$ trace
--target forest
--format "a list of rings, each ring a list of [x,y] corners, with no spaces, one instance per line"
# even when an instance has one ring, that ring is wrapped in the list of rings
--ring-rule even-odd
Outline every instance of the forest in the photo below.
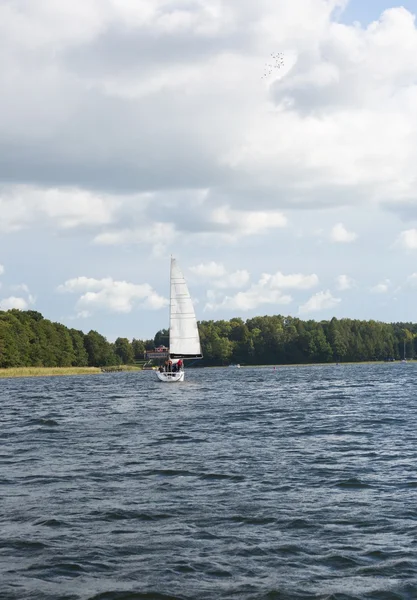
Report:
[[[17,367],[78,367],[93,366],[100,367],[134,363],[136,357],[143,359],[145,348],[142,341],[134,340],[130,341],[124,338],[119,338],[113,343],[108,342],[104,336],[93,330],[86,334],[79,330],[68,328],[64,325],[47,320],[39,312],[31,310],[23,311],[14,309],[7,311],[0,311],[0,368]]]
[[[334,362],[389,361],[402,359],[405,353],[408,359],[415,358],[417,351],[417,323],[387,323],[334,318],[328,321],[301,320],[293,317],[277,315],[256,317],[243,321],[240,317],[227,320],[199,322],[199,329],[204,359],[196,362],[193,366],[212,366],[239,363],[243,365],[327,363]],[[8,311],[0,311],[0,368],[33,366],[40,367],[70,367],[128,365],[143,362],[145,352],[162,344],[168,346],[168,331],[163,329],[157,332],[153,340],[128,339],[120,337],[112,343],[94,329],[87,333],[47,320],[38,311],[13,309]]]

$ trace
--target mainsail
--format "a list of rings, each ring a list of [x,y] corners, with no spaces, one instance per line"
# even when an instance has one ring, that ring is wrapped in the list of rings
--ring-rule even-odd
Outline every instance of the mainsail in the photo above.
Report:
[[[202,358],[201,348],[196,318],[190,294],[183,275],[175,259],[171,257],[170,286],[170,345],[169,350],[171,358]]]

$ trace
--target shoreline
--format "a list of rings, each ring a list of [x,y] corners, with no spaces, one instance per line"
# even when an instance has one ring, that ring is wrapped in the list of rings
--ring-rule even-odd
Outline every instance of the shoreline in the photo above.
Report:
[[[0,379],[11,378],[46,377],[61,376],[87,375],[108,374],[118,372],[142,372],[142,368],[135,366],[126,365],[117,368],[108,367],[109,371],[105,371],[106,367],[20,367],[0,368]],[[300,367],[335,366],[376,365],[388,364],[393,365],[403,364],[401,360],[395,361],[370,361],[330,363],[315,363],[252,365],[239,365],[243,369],[249,368],[276,369]],[[236,366],[222,365],[216,366],[208,366],[202,368],[227,368],[236,369]],[[415,360],[409,359],[406,364],[415,364]]]
[[[330,366],[369,365],[382,365],[389,364],[394,365],[403,364],[401,359],[394,361],[365,361],[347,362],[343,362],[335,363],[337,362],[321,363],[300,363],[284,364],[252,365],[240,365],[240,368],[268,368],[303,367]],[[413,359],[409,359],[405,362],[410,363],[414,363],[417,362]]]
[[[67,376],[82,375],[95,375],[103,373],[103,372],[101,367],[12,367],[8,368],[0,368],[0,379],[5,378],[17,378],[40,377]],[[133,366],[122,366],[119,372],[141,371],[141,368]]]

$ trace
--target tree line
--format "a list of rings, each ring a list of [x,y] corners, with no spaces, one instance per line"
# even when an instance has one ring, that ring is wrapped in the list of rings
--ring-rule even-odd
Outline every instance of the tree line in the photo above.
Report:
[[[125,338],[119,338],[113,343],[108,342],[104,336],[93,330],[86,334],[80,331],[46,319],[39,312],[31,310],[23,311],[13,309],[8,311],[0,311],[0,368],[33,366],[38,367],[67,367],[74,366],[78,367],[91,366],[100,367],[134,363],[136,359],[143,359],[145,348],[143,341],[133,339],[131,342]]]
[[[404,355],[404,341],[407,358],[414,358],[417,353],[417,324],[409,323],[395,323],[389,324],[371,320],[339,319],[333,318],[329,321],[304,320],[288,316],[257,316],[244,321],[239,317],[230,320],[206,321],[199,322],[199,329],[205,365],[222,365],[237,363],[249,365],[264,364],[298,364],[340,362],[353,362],[402,359]],[[168,338],[168,330],[161,330],[155,337],[156,342],[166,343]]]
[[[263,364],[296,364],[385,360],[400,360],[404,354],[404,342],[407,359],[417,356],[417,323],[387,323],[334,318],[329,321],[303,321],[297,318],[276,315],[256,317],[243,321],[240,317],[229,320],[205,321],[198,323],[204,359],[197,362],[197,366],[237,363],[250,365]],[[145,352],[159,345],[168,345],[168,329],[158,331],[153,340],[119,338],[113,343],[93,329],[87,333],[47,320],[37,310],[22,311],[13,309],[8,311],[0,311],[0,368],[27,366],[63,367],[74,366],[112,366],[143,361]]]

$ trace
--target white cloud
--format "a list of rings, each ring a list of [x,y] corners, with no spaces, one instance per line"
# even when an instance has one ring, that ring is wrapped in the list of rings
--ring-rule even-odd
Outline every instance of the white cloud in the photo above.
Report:
[[[337,223],[332,229],[330,236],[331,241],[338,243],[348,243],[353,242],[357,238],[357,234],[353,232],[349,232],[342,223]]]
[[[285,305],[291,303],[292,299],[290,295],[283,295],[280,290],[273,290],[254,285],[246,291],[239,292],[233,296],[226,296],[220,301],[208,302],[205,307],[205,310],[217,310],[222,309],[244,311],[252,310],[262,305],[268,304]]]
[[[385,11],[380,19],[366,29],[336,23],[328,24],[326,17],[316,31],[316,52],[308,39],[291,47],[297,46],[295,66],[289,72],[270,88],[277,109],[274,113],[269,106],[254,120],[249,142],[234,157],[234,167],[245,165],[252,173],[256,170],[259,177],[273,179],[272,168],[276,168],[276,186],[294,169],[299,175],[301,167],[303,180],[301,184],[292,186],[292,197],[295,205],[298,187],[299,202],[328,204],[348,204],[415,197],[416,176],[412,169],[412,162],[417,157],[412,145],[416,140],[417,129],[414,124],[410,127],[410,114],[417,114],[414,103],[416,92],[414,84],[417,68],[417,58],[407,61],[406,56],[417,49],[417,33],[412,15],[403,8]],[[290,140],[282,133],[291,130]],[[300,168],[296,170],[295,159]]]
[[[121,261],[134,257],[146,273],[152,271],[162,283],[165,272],[153,257],[168,250],[217,262],[224,260],[226,243],[235,272],[210,280],[212,290],[252,289],[247,272],[273,272],[273,256],[285,258],[280,268],[290,274],[307,268],[322,274],[348,273],[364,286],[376,284],[359,280],[361,269],[349,271],[361,259],[352,237],[359,234],[364,257],[376,231],[394,239],[405,226],[398,243],[408,250],[417,250],[417,202],[417,29],[411,13],[399,7],[378,15],[375,5],[368,12],[375,20],[370,26],[342,24],[333,11],[345,2],[334,0],[266,0],[176,2],[172,0],[86,0],[27,2],[0,2],[0,33],[2,61],[0,72],[0,233],[27,229],[27,247],[37,247],[36,256],[44,256],[44,246],[51,241],[50,273],[39,273],[38,291],[62,269],[60,282],[70,277],[67,255],[73,264],[85,264],[88,273],[102,260]],[[344,242],[349,253],[325,253],[316,240],[293,239],[293,230],[282,229],[287,222],[306,232],[322,228],[328,243],[335,222],[334,241]],[[266,81],[260,78],[272,52],[284,52],[284,66]],[[394,233],[381,214],[388,207],[409,220]],[[276,289],[267,283],[259,291],[273,299],[273,291],[309,289],[310,282],[287,288],[282,280]],[[58,235],[39,240],[44,230],[69,233],[78,227],[86,228],[85,235]],[[17,264],[24,265],[24,246],[20,239],[12,240]],[[363,299],[358,295],[346,309],[359,315]],[[127,244],[142,244],[131,256],[123,246]],[[91,237],[101,248],[84,245],[86,233]],[[415,266],[402,262],[403,279]],[[206,243],[206,254],[192,252]],[[380,260],[393,268],[381,249]],[[4,294],[26,297],[26,293],[9,291]],[[87,288],[78,295],[101,293]],[[370,206],[373,217],[365,221]]]
[[[334,297],[329,290],[326,291],[321,291],[315,294],[304,304],[299,307],[299,313],[303,314],[320,311],[327,309],[333,308],[338,305],[342,299]]]
[[[0,309],[3,310],[17,309],[22,310],[27,310],[29,304],[27,300],[21,297],[10,296],[10,297],[0,300]]]
[[[99,226],[109,224],[113,219],[120,202],[113,198],[102,198],[90,192],[80,189],[65,189],[43,188],[20,185],[13,187],[9,186],[0,192],[0,209],[2,217],[0,223],[0,231],[8,233],[26,228],[33,223],[42,224],[46,222],[63,229],[69,229],[82,226]]]
[[[234,210],[227,206],[223,206],[213,210],[210,215],[209,220],[215,224],[224,227],[240,236],[260,234],[270,229],[287,227],[287,218],[279,211],[250,211]]]
[[[389,279],[385,279],[385,280],[372,287],[371,290],[372,293],[382,294],[387,293],[391,284],[390,280]]]
[[[117,245],[134,244],[169,245],[175,239],[176,235],[174,224],[168,223],[155,222],[146,227],[109,231],[99,234],[94,239],[94,243],[101,245]]]
[[[246,270],[237,270],[237,271],[230,273],[226,275],[222,278],[214,281],[213,284],[218,288],[228,289],[235,288],[241,288],[248,284],[250,279],[250,273]]]
[[[417,33],[412,15],[403,8],[389,9],[369,27],[344,25],[333,18],[334,8],[346,5],[346,0],[291,0],[264,0],[257,4],[200,1],[176,6],[166,0],[109,2],[76,0],[65,4],[47,0],[41,3],[3,4],[0,10],[0,33],[5,59],[1,75],[0,124],[9,174],[18,171],[24,180],[36,181],[48,188],[67,186],[124,191],[196,189],[203,186],[217,191],[223,202],[213,207],[213,218],[224,222],[224,210],[239,220],[239,209],[256,206],[257,216],[236,226],[249,235],[284,225],[282,215],[269,215],[267,225],[263,209],[344,204],[414,198],[416,179],[414,169],[417,143],[416,111]],[[284,68],[276,72],[265,87],[261,79],[265,63],[278,46],[285,51]],[[65,226],[73,226],[72,214],[56,216]],[[143,154],[143,139],[151,140]]]
[[[297,290],[308,289],[318,284],[318,278],[315,274],[311,275],[295,274],[285,275],[279,272],[273,275],[264,273],[257,283],[253,284],[245,291],[239,292],[233,296],[226,295],[222,300],[219,294],[210,289],[208,295],[209,301],[206,305],[205,310],[232,309],[246,311],[254,309],[262,305],[269,304],[285,305],[292,302],[292,297],[283,293],[284,290],[293,289]]]
[[[117,246],[126,245],[142,245],[147,246],[155,257],[162,256],[178,237],[178,233],[172,223],[156,222],[148,222],[147,225],[128,229],[105,231],[95,236],[93,243],[99,245]],[[133,209],[132,219],[136,215]]]
[[[216,278],[221,277],[227,274],[226,269],[223,264],[217,263],[215,261],[211,261],[207,263],[201,263],[198,265],[189,268],[190,271],[200,277],[205,278]]]
[[[263,285],[268,284],[273,289],[296,289],[300,290],[309,289],[318,285],[319,281],[317,274],[305,275],[300,273],[285,275],[278,271],[275,275],[263,274],[260,281]]]
[[[229,274],[228,272],[223,264],[213,261],[206,263],[202,263],[193,267],[190,267],[190,271],[199,277],[206,280],[210,280],[213,285],[218,288],[240,288],[249,283],[250,275],[247,270],[238,270]]]
[[[113,283],[113,278],[100,279],[90,278],[84,276],[80,276],[66,281],[65,283],[58,286],[57,291],[62,293],[67,292],[74,293],[81,292],[86,290],[93,291],[98,291],[106,287],[111,287]]]
[[[413,250],[417,249],[417,229],[411,229],[402,231],[397,240],[397,244],[401,246],[406,249]]]
[[[350,289],[355,286],[355,280],[352,278],[346,275],[340,275],[336,277],[336,286],[339,291],[345,291]]]
[[[8,286],[11,291],[16,292],[22,292],[26,294],[26,298],[21,296],[15,296],[13,295],[7,298],[0,300],[0,310],[8,310],[14,308],[21,310],[27,310],[29,306],[35,304],[36,299],[31,293],[28,286],[25,284],[19,284],[17,285],[12,285]]]
[[[70,317],[71,320],[77,318],[85,319],[90,318],[93,314],[93,313],[87,310],[82,310],[78,312],[77,313],[75,317]]]
[[[22,228],[31,221],[31,207],[26,205],[17,199],[14,203],[12,200],[6,200],[0,196],[0,210],[2,217],[0,221],[0,232],[4,232],[6,233],[16,231]]]
[[[286,217],[279,211],[234,210],[226,206],[212,208],[216,201],[207,195],[206,191],[201,190],[187,197],[185,203],[174,194],[161,193],[151,197],[151,202],[141,194],[137,204],[130,204],[129,227],[106,229],[95,236],[94,243],[104,245],[146,244],[157,249],[156,254],[160,254],[186,233],[188,243],[194,246],[199,245],[237,242],[243,237],[261,235],[275,229],[285,227],[287,223]],[[120,212],[127,221],[126,209],[121,208]],[[164,221],[155,220],[162,216]],[[137,220],[141,225],[136,225]]]
[[[129,313],[136,306],[154,310],[160,309],[168,304],[168,300],[157,294],[149,284],[135,284],[124,281],[116,281],[109,277],[101,279],[89,278],[82,276],[68,280],[56,289],[60,292],[80,293],[82,294],[78,300],[76,306],[78,314],[84,317],[91,315],[94,312],[102,310],[118,313]]]
[[[261,235],[287,224],[283,209],[397,200],[395,206],[414,197],[417,183],[414,167],[417,156],[416,95],[417,31],[411,14],[401,7],[386,11],[369,27],[343,25],[333,18],[334,7],[345,4],[344,0],[291,0],[264,0],[255,7],[246,2],[233,3],[200,1],[175,7],[171,2],[104,2],[75,0],[65,6],[48,0],[42,3],[9,4],[0,9],[0,33],[6,59],[1,75],[0,121],[7,173],[19,171],[21,180],[37,182],[31,186],[9,186],[14,206],[2,207],[2,230],[12,230],[32,224],[36,213],[62,228],[111,225],[113,229],[97,232],[95,242],[105,244],[135,243],[162,220],[155,217],[141,228],[116,224],[121,193],[156,193],[207,189],[210,200],[204,205],[202,223],[218,230],[218,241],[227,242],[227,234],[236,237]],[[265,86],[261,80],[264,65],[276,48],[278,38],[285,55],[285,64]],[[185,199],[181,212],[166,219],[170,237],[182,233],[181,220],[192,202]],[[350,242],[357,236],[339,223],[332,234],[333,241]],[[144,155],[143,139],[151,140]]]
[[[4,273],[5,269],[3,265],[1,263],[0,266],[0,275],[2,275]]]
[[[52,190],[42,192],[38,192],[39,196],[38,207],[39,211],[43,213],[58,224],[61,228],[70,228],[82,226],[100,225],[104,225],[112,222],[115,210],[119,204],[115,199],[103,199],[87,191],[81,190]]]

